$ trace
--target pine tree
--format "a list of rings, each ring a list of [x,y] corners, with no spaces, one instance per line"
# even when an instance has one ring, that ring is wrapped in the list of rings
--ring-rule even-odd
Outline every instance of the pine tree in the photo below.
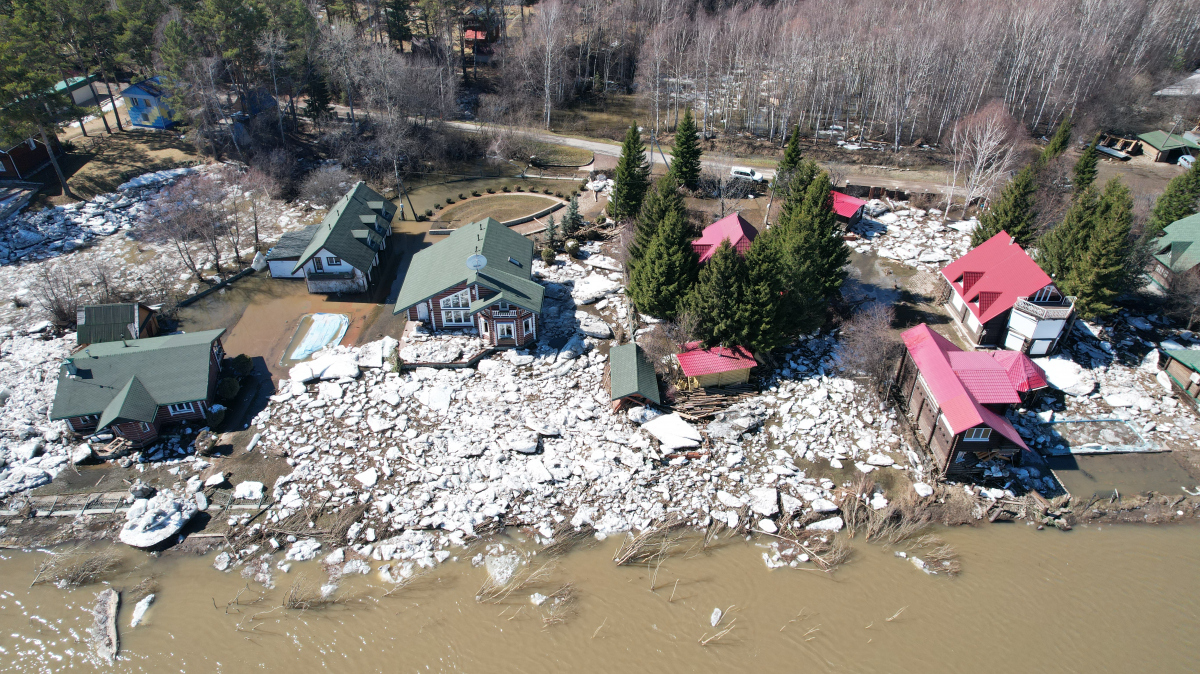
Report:
[[[1018,172],[1011,181],[1006,184],[1000,196],[981,216],[971,239],[971,247],[978,246],[1003,230],[1014,238],[1019,245],[1026,247],[1034,242],[1036,233],[1036,174],[1031,164]]]
[[[1129,238],[1132,222],[1132,193],[1115,177],[1108,182],[1096,209],[1094,226],[1086,241],[1086,249],[1079,255],[1074,267],[1070,269],[1060,287],[1065,293],[1076,297],[1075,309],[1079,316],[1089,319],[1108,315],[1115,311],[1114,300],[1126,287],[1128,280]]]
[[[639,312],[662,318],[672,318],[678,313],[680,301],[694,284],[697,276],[698,259],[691,246],[688,229],[681,214],[672,211],[661,223],[638,263],[630,267],[629,297]]]
[[[635,124],[628,129],[615,170],[615,183],[608,206],[609,215],[617,220],[621,220],[635,217],[638,213],[649,184],[650,167],[646,160],[645,149],[637,125]]]
[[[746,285],[746,263],[726,239],[700,271],[698,279],[685,300],[684,305],[697,324],[693,335],[707,348],[715,345],[737,346],[746,334],[746,308],[744,304],[744,292]]]
[[[1057,283],[1063,283],[1068,277],[1071,271],[1077,267],[1089,240],[1095,225],[1099,203],[1094,187],[1089,187],[1076,196],[1066,214],[1062,223],[1041,237],[1038,243],[1037,263]]]
[[[825,306],[838,292],[847,275],[844,268],[850,257],[832,208],[831,183],[827,173],[823,172],[809,183],[802,199],[797,199],[798,183],[789,186],[789,197],[785,204],[785,213],[771,230],[778,239],[785,282],[778,324],[784,335],[792,336],[810,330],[821,322]]]
[[[576,196],[572,196],[568,204],[567,210],[562,219],[562,235],[568,238],[572,237],[583,226],[583,220],[582,216],[579,212],[578,200]]]
[[[682,216],[686,216],[683,199],[678,192],[678,184],[675,177],[671,172],[659,179],[654,188],[648,191],[642,203],[635,230],[635,238],[630,250],[630,259],[636,262],[652,240],[657,229],[669,213],[675,212]]]
[[[396,42],[398,47],[403,52],[403,41],[411,41],[412,35],[408,13],[410,4],[409,0],[389,0],[385,6],[387,30],[390,40]]]
[[[1200,162],[1195,162],[1191,168],[1183,174],[1175,176],[1168,184],[1165,190],[1156,201],[1146,227],[1146,236],[1155,236],[1173,222],[1196,213],[1200,194]]]
[[[808,187],[803,207],[797,216],[803,243],[805,262],[814,273],[814,289],[820,298],[830,300],[838,293],[848,275],[845,267],[849,261],[849,251],[841,234],[841,230],[832,207],[832,185],[828,172],[822,172]]]
[[[197,51],[197,46],[185,29],[181,22],[177,20],[173,20],[167,23],[163,33],[162,45],[160,49],[160,56],[168,73],[176,78],[182,77],[188,65],[194,57]]]
[[[1092,185],[1096,178],[1099,155],[1097,147],[1099,143],[1099,134],[1097,134],[1092,143],[1085,148],[1073,169],[1074,177],[1074,191],[1077,193]]]
[[[318,125],[332,113],[331,98],[323,76],[319,73],[313,72],[309,80],[307,88],[307,99],[304,110],[304,115]]]
[[[1073,123],[1070,118],[1064,118],[1047,144],[1040,157],[1040,163],[1044,165],[1064,152],[1068,148]]]
[[[672,163],[669,171],[674,174],[679,184],[690,189],[698,189],[701,170],[701,159],[702,151],[698,132],[691,109],[687,109],[677,128],[672,149]]]

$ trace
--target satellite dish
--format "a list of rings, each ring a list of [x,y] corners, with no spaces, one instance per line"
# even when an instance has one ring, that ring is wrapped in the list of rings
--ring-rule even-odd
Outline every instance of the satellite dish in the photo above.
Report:
[[[480,254],[475,254],[467,257],[466,264],[467,268],[473,271],[479,271],[486,267],[487,263],[486,257]]]

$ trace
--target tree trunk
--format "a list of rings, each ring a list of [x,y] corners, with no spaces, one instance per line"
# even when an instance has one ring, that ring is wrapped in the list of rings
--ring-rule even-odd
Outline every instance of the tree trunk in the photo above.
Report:
[[[124,131],[119,115],[115,98],[110,87],[106,72],[101,64],[100,69],[101,77],[106,89],[112,106],[117,127],[119,131]],[[101,111],[103,114],[103,109],[101,106]]]
[[[48,156],[63,189],[63,194],[71,199],[80,200],[80,198],[72,192],[69,186],[55,155],[54,148],[51,144],[44,128],[43,124],[39,122],[37,126],[39,133],[48,152]],[[44,104],[48,113],[51,113],[48,104]]]

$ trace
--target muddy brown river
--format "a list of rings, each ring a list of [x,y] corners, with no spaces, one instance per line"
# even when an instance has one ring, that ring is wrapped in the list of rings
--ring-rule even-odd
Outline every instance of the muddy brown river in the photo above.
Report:
[[[0,670],[23,672],[92,671],[145,672],[403,672],[688,671],[951,672],[1008,670],[1082,672],[1191,672],[1200,649],[1200,539],[1194,527],[1089,526],[1066,533],[1016,523],[939,531],[960,552],[963,571],[959,577],[929,576],[883,546],[854,541],[855,556],[835,573],[766,568],[758,541],[727,540],[710,553],[696,549],[662,563],[651,591],[650,569],[615,566],[610,558],[619,540],[610,538],[561,557],[545,585],[516,592],[500,604],[478,603],[474,598],[487,572],[460,557],[391,596],[377,573],[343,580],[339,594],[347,603],[305,611],[280,608],[281,598],[299,575],[322,582],[326,576],[316,562],[294,565],[288,574],[276,573],[273,591],[211,567],[212,556],[152,558],[132,551],[112,586],[128,589],[148,575],[156,575],[160,590],[142,625],[130,630],[131,604],[121,605],[121,653],[115,666],[98,664],[87,645],[91,605],[103,584],[66,591],[47,585],[28,588],[43,554],[6,551],[0,563]],[[545,625],[546,610],[528,601],[533,590],[548,594],[570,581],[578,599],[564,623]],[[709,624],[714,607],[726,613],[716,630]],[[731,631],[704,646],[698,642],[731,625]]]

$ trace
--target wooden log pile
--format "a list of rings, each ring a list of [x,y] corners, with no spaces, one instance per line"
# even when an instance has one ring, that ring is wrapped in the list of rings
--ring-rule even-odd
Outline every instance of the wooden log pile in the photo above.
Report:
[[[687,418],[698,419],[710,417],[736,403],[740,401],[754,396],[758,394],[757,388],[749,383],[725,386],[700,388],[687,391],[680,391],[676,396],[676,402],[673,407],[674,411]]]

